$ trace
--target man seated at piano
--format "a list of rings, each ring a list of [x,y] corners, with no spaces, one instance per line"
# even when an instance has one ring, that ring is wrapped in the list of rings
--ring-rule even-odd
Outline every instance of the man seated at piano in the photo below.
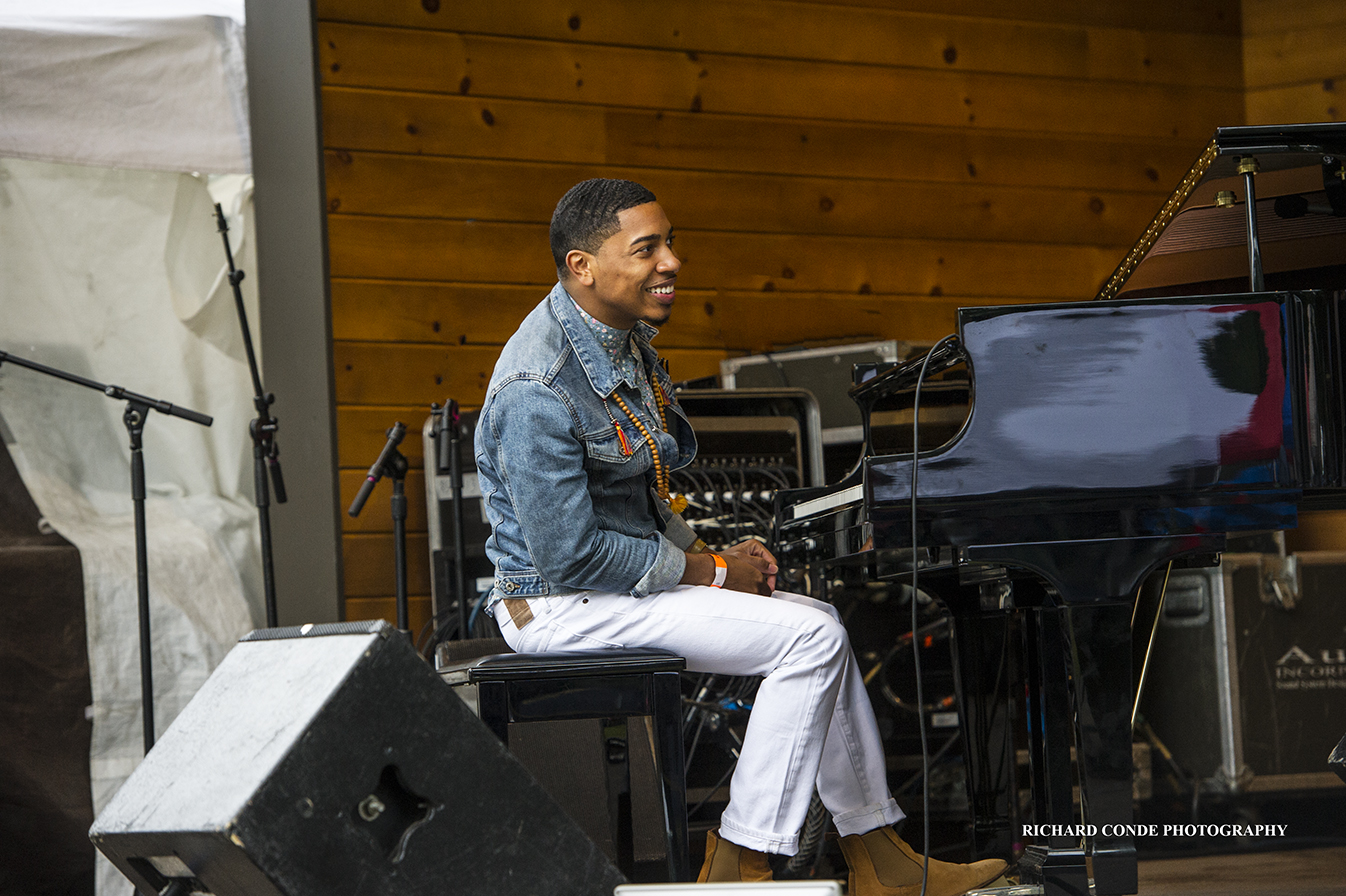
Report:
[[[509,645],[519,652],[645,647],[676,651],[693,671],[762,678],[719,829],[709,835],[699,882],[771,880],[767,853],[794,855],[815,785],[833,818],[850,871],[850,896],[916,896],[921,887],[923,857],[899,838],[891,826],[904,817],[887,786],[884,752],[875,717],[845,630],[832,605],[774,589],[777,567],[772,554],[755,540],[712,554],[669,504],[669,472],[693,461],[696,441],[650,340],[673,311],[680,262],[673,249],[673,228],[651,191],[629,181],[597,179],[580,183],[562,197],[551,221],[550,242],[560,281],[507,342],[492,375],[476,429],[476,461],[491,534],[486,547],[496,571],[488,606]],[[997,858],[966,865],[929,861],[928,896],[956,896],[998,878],[1006,864]]]

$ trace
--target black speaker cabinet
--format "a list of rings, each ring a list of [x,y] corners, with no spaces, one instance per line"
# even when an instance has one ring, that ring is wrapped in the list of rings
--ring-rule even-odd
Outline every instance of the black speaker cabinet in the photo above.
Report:
[[[89,837],[143,893],[204,891],[219,896],[301,896],[451,894],[610,894],[623,876],[394,629],[379,621],[254,631],[233,649],[96,820]]]
[[[1276,791],[1342,787],[1326,759],[1346,726],[1346,607],[1341,584],[1346,578],[1346,554],[1318,552],[1297,555],[1298,599],[1276,600],[1267,575],[1280,560],[1276,555],[1226,554],[1219,568],[1175,572],[1170,579],[1140,709],[1177,760],[1211,792]]]

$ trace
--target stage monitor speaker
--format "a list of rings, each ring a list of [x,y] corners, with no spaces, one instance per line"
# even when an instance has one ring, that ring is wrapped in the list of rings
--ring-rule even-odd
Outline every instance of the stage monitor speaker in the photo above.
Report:
[[[96,820],[89,837],[143,894],[206,892],[219,896],[414,896],[418,894],[609,894],[624,877],[396,630],[381,621],[260,630],[244,638],[229,654]]]
[[[890,340],[810,348],[731,358],[720,362],[721,380],[725,389],[762,388],[805,388],[816,398],[820,410],[823,441],[860,441],[862,420],[859,408],[849,396],[854,365],[891,363],[903,359],[914,347],[909,343]]]

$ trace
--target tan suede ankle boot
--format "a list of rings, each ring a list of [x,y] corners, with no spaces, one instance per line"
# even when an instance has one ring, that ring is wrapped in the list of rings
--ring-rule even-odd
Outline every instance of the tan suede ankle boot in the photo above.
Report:
[[[841,847],[850,870],[848,896],[920,896],[923,858],[897,836],[891,827],[884,826],[862,835],[852,835],[841,838]],[[1000,859],[990,859],[968,864],[956,864],[931,859],[929,863],[928,885],[925,896],[961,896],[969,890],[984,886],[999,877],[1008,865]]]
[[[697,883],[718,882],[760,882],[773,880],[772,872],[768,864],[766,854],[728,841],[718,836],[716,831],[710,831],[707,835],[705,859]]]

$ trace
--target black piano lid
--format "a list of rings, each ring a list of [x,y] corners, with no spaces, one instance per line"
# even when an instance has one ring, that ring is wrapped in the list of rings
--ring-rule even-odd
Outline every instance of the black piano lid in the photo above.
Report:
[[[1239,169],[1240,161],[1249,156],[1258,162],[1254,185],[1263,266],[1269,289],[1346,288],[1346,122],[1221,128],[1099,292],[1098,299],[1226,292],[1240,288],[1248,290],[1247,233],[1244,178]],[[1277,214],[1277,199],[1297,196],[1314,211],[1290,219]],[[1217,205],[1217,193],[1230,190],[1236,199],[1233,205]]]

